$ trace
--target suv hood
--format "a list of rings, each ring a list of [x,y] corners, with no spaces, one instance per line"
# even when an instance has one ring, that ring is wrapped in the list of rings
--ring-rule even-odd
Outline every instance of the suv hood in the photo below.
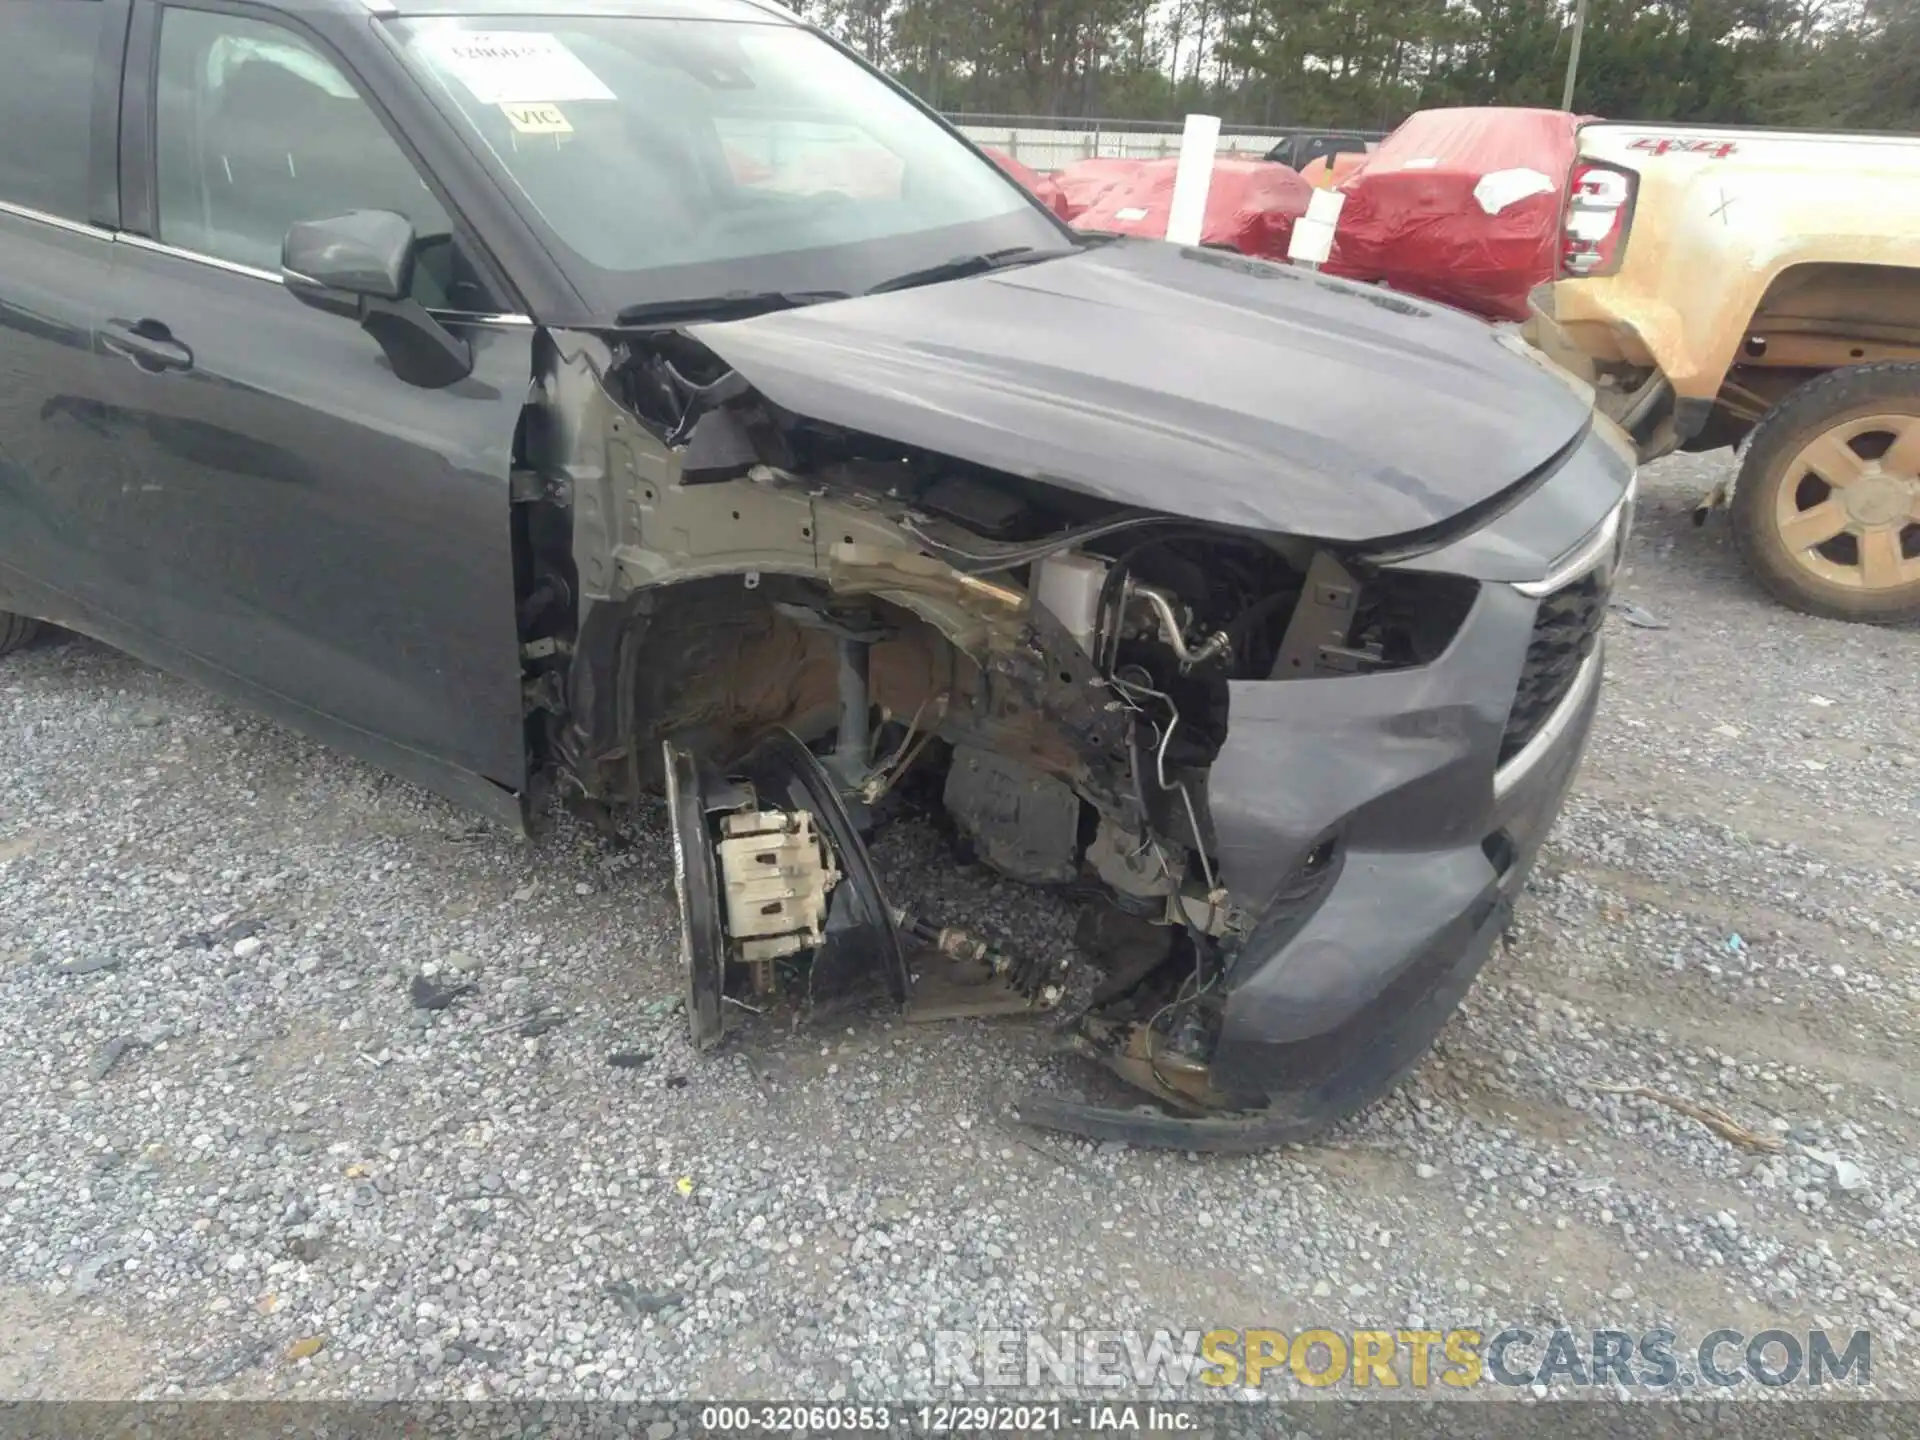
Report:
[[[1495,496],[1547,465],[1585,429],[1591,412],[1571,390],[1472,316],[1300,269],[1155,242],[1116,241],[1024,268],[688,329],[773,404],[797,414],[1120,503],[1197,520],[1344,542],[1381,540],[1427,529]]]

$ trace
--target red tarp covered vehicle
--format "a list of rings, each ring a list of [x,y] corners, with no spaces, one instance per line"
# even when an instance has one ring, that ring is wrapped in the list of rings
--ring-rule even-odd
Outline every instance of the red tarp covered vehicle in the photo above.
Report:
[[[1578,117],[1565,112],[1514,108],[1458,108],[1417,112],[1382,142],[1359,173],[1337,187],[1347,195],[1325,271],[1350,278],[1375,282],[1497,319],[1525,320],[1529,290],[1553,276],[1558,243],[1560,198],[1571,168]]]
[[[1306,212],[1313,189],[1299,174],[1283,164],[1264,160],[1218,159],[1214,164],[1201,235],[1202,244],[1227,246],[1251,256],[1284,261],[1295,220]],[[1120,178],[1074,219],[1076,227],[1159,238],[1166,234],[1178,164],[1175,159],[1134,162],[1134,174]]]
[[[1013,157],[992,147],[982,147],[985,153],[1003,170],[1037,198],[1061,219],[1072,219],[1064,193],[1052,176],[1034,170]]]
[[[1051,177],[1063,196],[1066,206],[1064,217],[1073,221],[1115,185],[1136,175],[1147,162],[1142,160],[1099,157],[1075,161],[1052,173]]]

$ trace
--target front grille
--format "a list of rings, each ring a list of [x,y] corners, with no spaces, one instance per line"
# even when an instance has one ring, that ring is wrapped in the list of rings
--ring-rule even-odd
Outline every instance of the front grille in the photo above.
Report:
[[[1612,566],[1602,565],[1540,600],[1534,627],[1499,754],[1499,762],[1504,765],[1526,747],[1566,697],[1584,661],[1594,652],[1607,610]]]

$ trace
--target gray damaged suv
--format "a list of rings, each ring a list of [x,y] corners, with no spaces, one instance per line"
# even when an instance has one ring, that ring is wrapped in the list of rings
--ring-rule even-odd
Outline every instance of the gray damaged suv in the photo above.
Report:
[[[702,1046],[751,1009],[884,992],[924,1015],[1055,1009],[1062,1038],[1127,1081],[1108,1106],[1042,1092],[1013,1099],[1023,1118],[1089,1135],[1226,1150],[1300,1138],[1376,1096],[1420,1055],[1487,957],[1577,765],[1598,697],[1602,620],[1634,493],[1631,457],[1579,394],[1514,341],[1449,310],[1221,252],[1072,234],[933,114],[833,42],[758,0],[602,0],[546,10],[499,0],[10,0],[0,98],[0,638],[18,645],[35,617],[98,636],[517,826],[553,792],[604,812],[664,789],[676,848],[691,1028]],[[863,838],[907,808],[930,810],[979,861],[1085,901],[1077,975],[884,895]]]

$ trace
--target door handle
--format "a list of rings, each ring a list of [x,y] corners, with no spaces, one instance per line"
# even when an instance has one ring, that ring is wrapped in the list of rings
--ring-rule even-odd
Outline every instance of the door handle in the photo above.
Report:
[[[154,319],[131,321],[114,319],[104,323],[102,343],[106,349],[129,360],[141,369],[154,373],[190,370],[193,364],[193,351],[173,337],[166,324]]]

